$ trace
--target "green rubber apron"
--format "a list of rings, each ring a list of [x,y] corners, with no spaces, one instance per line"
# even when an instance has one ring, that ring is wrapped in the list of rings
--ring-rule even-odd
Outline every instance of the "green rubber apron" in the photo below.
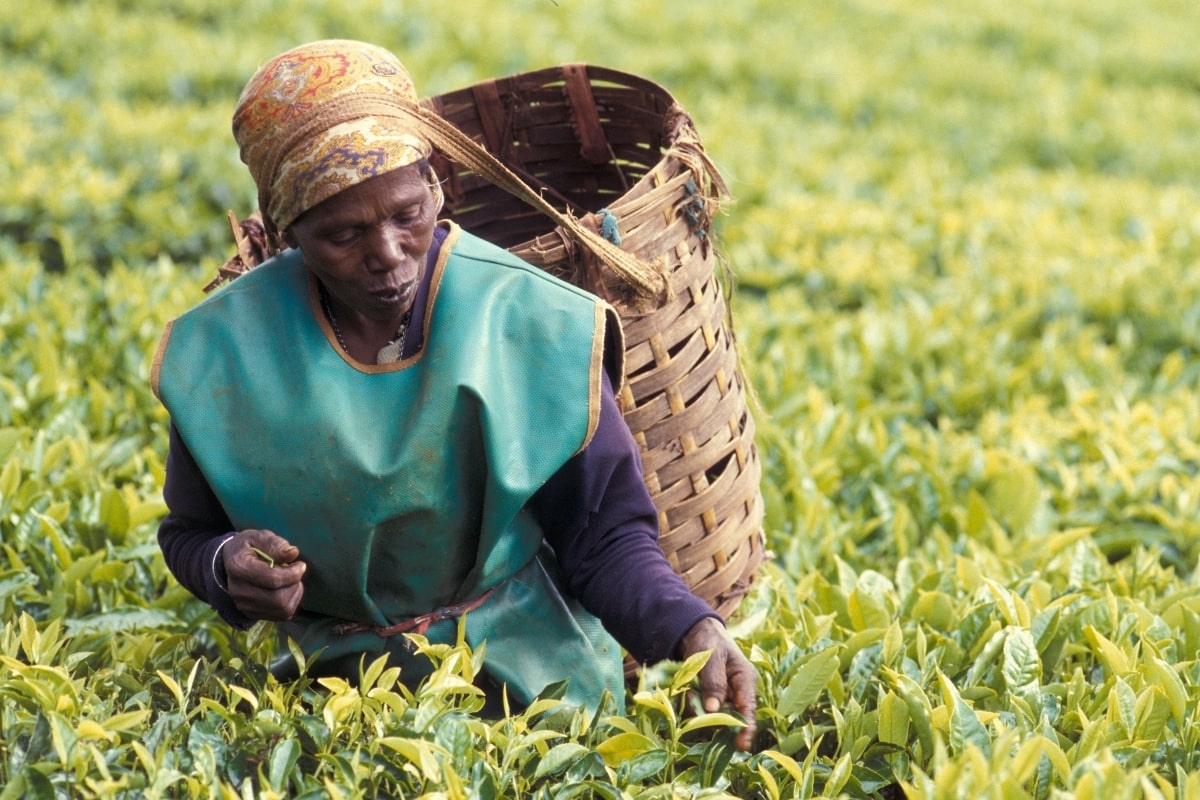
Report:
[[[433,276],[422,353],[405,361],[381,366],[356,364],[341,353],[317,304],[316,288],[296,251],[288,251],[234,280],[173,322],[164,334],[153,368],[153,386],[235,527],[271,529],[297,546],[308,566],[301,612],[283,630],[297,641],[317,673],[391,653],[410,683],[422,674],[422,663],[409,655],[403,637],[383,638],[372,632],[335,633],[343,622],[383,627],[491,592],[486,602],[466,614],[467,641],[477,647],[486,641],[485,670],[525,704],[548,684],[570,677],[567,699],[593,706],[605,688],[621,696],[621,650],[595,619],[562,592],[539,528],[523,507],[534,492],[591,438],[597,420],[605,332],[616,321],[608,305],[452,225]],[[455,642],[456,621],[436,622],[424,632],[433,642]]]

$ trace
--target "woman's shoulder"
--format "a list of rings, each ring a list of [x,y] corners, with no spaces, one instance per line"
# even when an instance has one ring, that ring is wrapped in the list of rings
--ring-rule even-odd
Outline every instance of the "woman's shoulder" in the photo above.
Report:
[[[274,256],[219,287],[191,308],[187,313],[203,313],[204,309],[233,302],[240,302],[242,298],[260,293],[277,294],[280,286],[288,283],[303,284],[306,273],[302,257],[298,249],[288,249]]]
[[[447,242],[451,249],[451,263],[458,262],[453,271],[468,271],[476,277],[497,281],[497,286],[508,285],[523,292],[542,292],[573,295],[583,301],[594,303],[597,298],[592,294],[528,262],[507,250],[485,239],[455,225]]]

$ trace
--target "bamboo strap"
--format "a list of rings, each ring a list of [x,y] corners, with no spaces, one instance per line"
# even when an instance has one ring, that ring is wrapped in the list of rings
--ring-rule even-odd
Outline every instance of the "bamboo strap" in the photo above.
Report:
[[[268,191],[280,163],[296,144],[316,132],[352,119],[374,115],[412,120],[423,130],[437,149],[493,184],[542,212],[569,233],[571,237],[605,263],[619,279],[629,286],[637,298],[644,301],[660,301],[670,294],[666,263],[661,257],[653,263],[648,263],[606,240],[571,214],[562,212],[522,181],[498,159],[477,142],[428,107],[411,103],[396,97],[381,95],[368,96],[357,95],[338,98],[323,105],[321,109],[278,141],[262,172],[270,178],[260,185],[260,208],[266,209],[269,205],[264,189]]]

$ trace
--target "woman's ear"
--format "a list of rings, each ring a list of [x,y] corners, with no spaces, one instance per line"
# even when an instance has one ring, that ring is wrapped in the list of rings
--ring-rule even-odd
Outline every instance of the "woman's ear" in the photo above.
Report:
[[[296,248],[298,245],[290,227],[281,233],[281,240],[284,245],[289,248]]]

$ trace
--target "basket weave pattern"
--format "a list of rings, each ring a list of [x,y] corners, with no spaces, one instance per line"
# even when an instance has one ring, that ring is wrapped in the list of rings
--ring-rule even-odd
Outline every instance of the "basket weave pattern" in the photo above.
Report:
[[[475,172],[445,158],[435,165],[445,181],[446,214],[468,230],[505,247],[531,263],[609,300],[621,315],[625,337],[626,375],[620,398],[625,419],[640,448],[645,481],[659,512],[661,549],[692,590],[726,619],[735,609],[763,558],[761,468],[726,300],[717,277],[718,256],[710,236],[711,217],[726,188],[705,153],[689,117],[662,87],[636,76],[592,66],[567,65],[485,82],[427,100],[426,105],[487,149],[542,196],[641,260],[659,267],[670,289],[647,303],[645,287],[632,287],[548,218]]]

